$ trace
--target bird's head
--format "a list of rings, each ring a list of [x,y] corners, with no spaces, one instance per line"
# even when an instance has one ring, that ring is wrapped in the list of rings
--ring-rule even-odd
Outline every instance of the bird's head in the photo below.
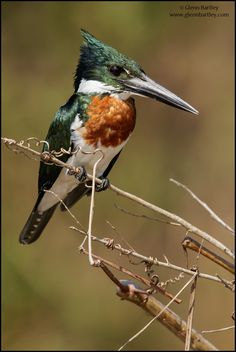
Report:
[[[198,114],[198,111],[177,96],[149,78],[138,63],[109,46],[100,41],[86,31],[84,30],[80,30],[84,40],[83,44],[81,47],[80,58],[75,75],[75,83],[74,81],[75,92],[78,92],[86,94],[111,94],[118,95],[121,97],[127,97],[130,95],[139,95],[152,98],[180,109],[190,112],[194,114]]]

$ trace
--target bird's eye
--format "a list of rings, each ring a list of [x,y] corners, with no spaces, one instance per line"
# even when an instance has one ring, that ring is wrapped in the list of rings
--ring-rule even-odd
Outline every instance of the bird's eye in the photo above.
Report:
[[[109,67],[109,71],[115,76],[119,76],[122,72],[126,72],[125,71],[121,66],[113,65]]]

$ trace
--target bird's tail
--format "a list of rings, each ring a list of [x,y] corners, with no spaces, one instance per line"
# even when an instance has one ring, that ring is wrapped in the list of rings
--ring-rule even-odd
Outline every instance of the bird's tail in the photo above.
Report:
[[[58,203],[53,206],[47,210],[43,212],[38,212],[37,209],[37,202],[26,223],[23,229],[20,234],[19,241],[20,243],[25,244],[29,244],[37,240],[40,235],[52,216],[58,204]]]
[[[86,186],[84,183],[80,183],[79,185],[70,192],[64,200],[63,203],[67,206],[65,207],[62,203],[60,207],[62,211],[66,211],[68,207],[69,208],[70,208],[79,200],[86,194],[90,194],[91,193],[91,189],[87,187]],[[89,182],[86,183],[89,185]]]

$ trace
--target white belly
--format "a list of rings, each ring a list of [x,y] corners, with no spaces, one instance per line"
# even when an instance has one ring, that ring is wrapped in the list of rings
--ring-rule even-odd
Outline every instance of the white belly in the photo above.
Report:
[[[77,145],[78,152],[72,156],[68,159],[67,163],[76,167],[83,166],[88,174],[92,174],[94,165],[99,158],[103,157],[97,166],[96,171],[96,177],[101,176],[107,168],[111,161],[121,150],[127,142],[127,140],[120,145],[116,147],[110,147],[106,148],[101,146],[97,148],[97,152],[95,152],[95,148],[90,145],[79,143],[82,145]],[[54,183],[50,190],[57,195],[57,197],[51,193],[46,192],[43,197],[38,207],[38,211],[44,211],[50,208],[57,203],[58,203],[59,199],[64,200],[68,193],[72,191],[77,185],[78,187],[79,181],[72,175],[68,175],[68,169],[63,168],[60,173],[57,179]]]
[[[87,173],[92,174],[94,165],[97,161],[101,158],[101,159],[97,166],[96,171],[96,177],[98,177],[102,175],[107,168],[112,159],[118,154],[127,142],[127,140],[120,145],[116,147],[104,147],[100,146],[96,149],[90,145],[85,145],[74,155],[69,159],[68,163],[76,167],[80,166],[84,166],[87,172]]]

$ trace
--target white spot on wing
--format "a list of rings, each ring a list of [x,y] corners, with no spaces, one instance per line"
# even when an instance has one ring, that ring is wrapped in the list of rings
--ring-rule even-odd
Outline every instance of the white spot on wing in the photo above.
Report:
[[[75,118],[70,127],[71,136],[70,138],[71,144],[72,142],[75,148],[79,145],[83,144],[82,138],[78,130],[82,127],[83,123],[84,122],[80,119],[80,115],[78,113],[75,117]]]
[[[83,123],[84,122],[80,119],[80,115],[78,113],[75,117],[75,118],[70,127],[70,131],[72,132],[77,129],[81,127]]]

